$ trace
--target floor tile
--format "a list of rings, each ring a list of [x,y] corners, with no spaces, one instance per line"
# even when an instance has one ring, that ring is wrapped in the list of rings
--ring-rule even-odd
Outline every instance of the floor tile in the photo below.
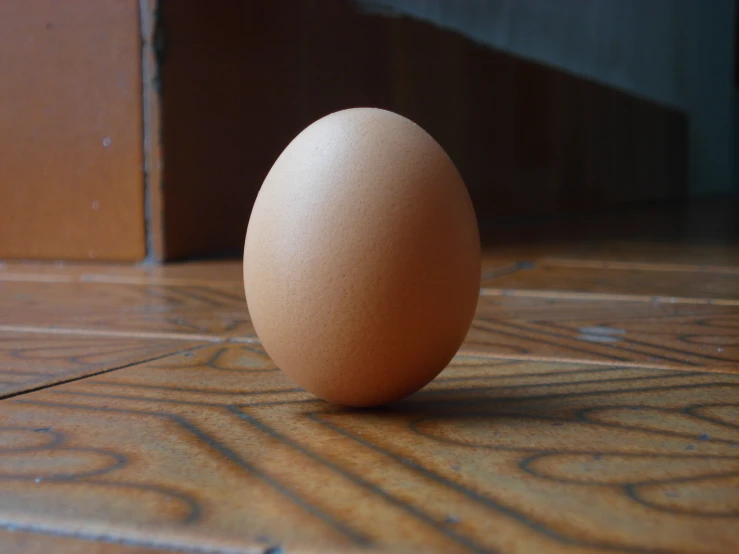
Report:
[[[566,245],[555,243],[533,243],[529,244],[517,244],[509,245],[505,244],[487,245],[483,247],[482,256],[482,281],[510,273],[521,268],[529,267],[539,259],[553,259],[557,255],[565,253],[572,249],[572,244]]]
[[[139,545],[135,546],[105,542],[101,540],[86,540],[69,536],[26,532],[18,530],[12,531],[0,530],[0,551],[4,554],[134,554],[165,554],[175,552],[170,549],[165,550],[156,548],[151,548]]]
[[[243,282],[242,264],[240,260],[231,261],[206,261],[157,265],[120,265],[112,264],[49,262],[0,262],[0,280],[55,281],[67,282],[82,281],[116,282],[127,284],[200,285],[226,284],[241,286]]]
[[[585,263],[591,263],[590,267],[629,267],[644,267],[657,270],[706,269],[739,273],[739,246],[729,244],[656,242],[603,241],[589,244],[584,244],[565,253],[561,253],[547,258],[547,263],[577,267],[589,267]]]
[[[0,332],[0,397],[6,396],[113,369],[175,353],[202,344],[197,342],[176,340],[145,340],[115,337],[60,336],[51,334]]]
[[[739,516],[739,375],[495,359],[460,355],[431,385],[403,402],[378,410],[345,410],[331,407],[300,390],[278,371],[256,344],[218,344],[0,402],[0,526],[54,532],[73,529],[84,535],[135,544],[221,550],[250,548],[290,552],[489,552],[504,551],[561,553],[622,552],[733,553],[739,533],[735,518]]]
[[[662,301],[679,301],[693,298],[709,300],[727,301],[739,304],[739,274],[692,271],[674,272],[594,268],[545,267],[523,268],[518,271],[482,281],[482,287],[501,290],[593,293],[613,295],[635,295],[647,300],[656,298]]]
[[[465,349],[502,356],[525,356],[537,358],[588,361],[609,364],[627,363],[659,367],[698,368],[739,372],[739,308],[734,306],[640,302],[612,302],[547,298],[496,297],[480,297],[475,321],[467,337]]]
[[[128,285],[119,284],[0,281],[0,325],[16,325],[127,332],[174,333],[201,335],[250,335],[253,331],[241,286],[206,286]]]

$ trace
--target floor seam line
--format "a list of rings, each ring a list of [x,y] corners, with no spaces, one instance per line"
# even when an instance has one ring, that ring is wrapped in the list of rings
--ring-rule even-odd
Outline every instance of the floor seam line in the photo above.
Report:
[[[62,327],[50,327],[26,325],[0,325],[0,332],[28,333],[58,335],[118,338],[129,338],[159,340],[192,340],[215,343],[226,342],[231,337],[220,335],[215,335],[180,333],[172,332],[172,333],[137,331],[125,331],[90,329],[85,329]]]
[[[0,402],[6,400],[36,392],[98,376],[124,369],[178,355],[200,349],[210,346],[210,344],[201,344],[177,350],[131,362],[122,365],[93,372],[64,379],[50,383],[46,383],[33,387],[0,395]]]

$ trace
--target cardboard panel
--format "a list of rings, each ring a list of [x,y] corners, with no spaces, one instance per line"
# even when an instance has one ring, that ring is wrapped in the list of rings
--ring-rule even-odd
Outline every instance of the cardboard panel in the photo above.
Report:
[[[134,1],[98,0],[6,0],[0,3],[0,212],[0,258],[86,259],[132,261],[145,257],[145,242],[141,86],[141,41],[138,4]]]

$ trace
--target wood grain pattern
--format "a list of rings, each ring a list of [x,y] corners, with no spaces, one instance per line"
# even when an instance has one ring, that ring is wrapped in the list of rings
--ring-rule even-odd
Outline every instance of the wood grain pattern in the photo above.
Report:
[[[499,360],[460,355],[435,382],[409,399],[378,411],[336,410],[293,387],[259,351],[239,345],[214,345],[1,402],[0,525],[32,531],[196,551],[315,552],[620,552],[733,553],[739,533],[736,523],[739,506],[739,377],[724,374]]]
[[[165,265],[111,265],[72,263],[0,262],[0,281],[81,282],[101,282],[127,284],[218,286],[225,285],[235,289],[243,286],[243,269],[240,261],[210,261],[194,263],[173,263]]]
[[[82,552],[86,554],[165,554],[173,551],[169,549],[164,550],[139,546],[134,546],[111,543],[47,534],[34,533],[15,530],[11,531],[5,530],[0,530],[0,548],[4,554],[47,554],[51,551],[55,554],[78,554]]]
[[[52,282],[0,281],[0,326],[35,326],[57,331],[64,330],[103,332],[178,334],[184,339],[217,339],[235,334],[248,335],[254,332],[246,307],[242,285],[185,285],[179,286],[114,284],[102,282]]]
[[[574,268],[554,266],[531,267],[485,280],[480,285],[485,289],[520,291],[570,292],[630,296],[639,296],[660,301],[680,301],[680,299],[703,299],[736,302],[739,298],[739,275],[728,272],[666,271],[635,269],[613,269],[597,267]]]
[[[370,411],[333,408],[295,385],[275,366],[254,335],[244,301],[239,262],[128,268],[119,266],[7,264],[0,271],[0,394],[8,395],[0,401],[0,551],[123,554],[175,551],[202,553],[529,553],[735,554],[739,536],[739,309],[730,257],[673,245],[653,248],[654,262],[647,257],[651,247],[603,241],[588,245],[555,241],[493,249],[486,256],[481,283],[502,288],[482,288],[475,321],[464,345],[449,367],[424,389],[401,402]],[[578,252],[593,265],[578,268],[562,252]]]
[[[0,72],[3,76],[0,88],[0,142],[3,154],[0,170],[0,256],[7,258],[82,259],[137,261],[145,257],[141,119],[141,67],[139,19],[137,3],[111,0],[78,0],[61,3],[53,0],[10,0],[0,3]]]
[[[187,342],[174,340],[147,340],[119,337],[97,337],[93,340],[88,336],[62,337],[51,334],[4,332],[0,331],[0,398],[66,381],[123,367],[146,360],[162,357],[198,344],[192,341]]]
[[[474,352],[486,352],[499,357],[527,357],[538,359],[588,361],[608,365],[631,364],[661,367],[736,372],[739,368],[739,308],[732,306],[657,304],[645,302],[611,302],[550,298],[482,297],[476,317],[464,346]]]

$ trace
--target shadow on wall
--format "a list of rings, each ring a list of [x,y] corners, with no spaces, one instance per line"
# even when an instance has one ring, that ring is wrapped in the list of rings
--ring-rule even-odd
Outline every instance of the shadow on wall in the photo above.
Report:
[[[548,0],[485,0],[474,2],[448,2],[441,0],[354,0],[364,11],[391,17],[409,16],[462,34],[479,43],[521,56],[683,111],[689,116],[691,189],[695,193],[714,193],[739,192],[733,181],[735,144],[734,139],[734,110],[735,48],[734,44],[736,0],[713,0],[706,2],[691,0],[628,0],[592,2],[552,2]]]

